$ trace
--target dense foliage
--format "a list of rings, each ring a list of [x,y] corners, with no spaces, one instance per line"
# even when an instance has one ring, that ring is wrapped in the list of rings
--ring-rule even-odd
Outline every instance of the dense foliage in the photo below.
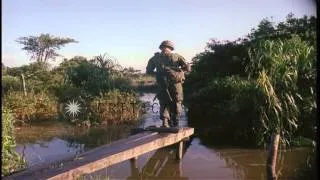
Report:
[[[301,127],[302,121],[309,121],[313,119],[306,119],[300,114],[302,113],[310,115],[316,111],[315,96],[315,61],[316,63],[315,49],[297,36],[290,39],[282,40],[260,40],[257,44],[253,44],[251,49],[249,50],[250,60],[250,64],[247,66],[250,78],[255,79],[257,86],[261,88],[267,98],[266,103],[262,108],[262,114],[261,119],[265,126],[267,132],[271,133],[272,132],[280,133],[283,140],[290,140],[295,134],[295,129],[308,128],[306,127]],[[312,133],[312,128],[315,127],[315,118],[314,123],[309,129]],[[314,139],[315,135],[308,137]]]
[[[134,90],[129,79],[131,74],[126,71],[113,59],[105,55],[99,55],[90,60],[81,56],[76,56],[70,59],[66,59],[58,66],[50,70],[44,68],[37,62],[14,68],[8,68],[4,77],[5,89],[3,89],[4,105],[12,110],[14,116],[19,124],[38,121],[54,119],[65,119],[80,125],[85,125],[89,126],[99,123],[115,123],[136,120],[139,112],[139,104],[135,95]],[[81,113],[76,117],[69,117],[66,113],[66,104],[72,101],[77,101],[82,108]],[[92,105],[96,102],[99,102],[99,108],[107,108],[112,103],[117,105],[114,107],[115,111],[106,113],[98,110],[96,105]],[[118,111],[123,108],[120,102],[126,102],[126,106],[131,106],[132,112]],[[21,74],[25,74],[26,95],[23,93],[22,88]],[[131,100],[136,102],[136,106],[132,107]],[[113,100],[115,96],[118,100]],[[114,118],[114,122],[112,122],[111,118]],[[116,118],[119,114],[120,118]],[[131,101],[127,98],[130,97]]]
[[[285,21],[276,24],[266,19],[262,20],[256,29],[252,29],[251,33],[246,37],[233,41],[222,41],[212,40],[208,43],[205,51],[197,55],[193,60],[192,72],[188,76],[184,85],[186,103],[189,110],[189,123],[195,126],[198,134],[211,143],[240,144],[259,146],[268,141],[269,134],[274,131],[281,131],[283,140],[293,141],[297,137],[302,136],[315,140],[316,107],[315,102],[316,43],[316,17],[308,17],[296,18],[290,13]],[[219,134],[223,133],[225,138],[215,138]]]
[[[263,125],[260,120],[260,105],[266,100],[261,89],[255,85],[253,81],[248,81],[238,76],[230,76],[225,78],[215,78],[210,81],[207,86],[200,89],[189,95],[186,100],[189,111],[188,112],[189,124],[194,127],[196,127],[196,129],[204,143],[213,142],[218,143],[221,145],[229,145],[231,144],[236,145],[245,144],[255,146],[253,145],[264,143],[262,142],[263,136]]]

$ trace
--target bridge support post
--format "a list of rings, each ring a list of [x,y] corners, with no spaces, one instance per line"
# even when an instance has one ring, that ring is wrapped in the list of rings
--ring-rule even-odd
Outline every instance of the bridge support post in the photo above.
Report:
[[[181,160],[182,159],[183,149],[183,141],[179,141],[181,142],[178,142],[177,146],[177,150],[176,155],[177,160]]]
[[[138,177],[139,173],[137,162],[137,157],[133,157],[135,158],[131,158],[130,161],[131,176],[134,177]]]

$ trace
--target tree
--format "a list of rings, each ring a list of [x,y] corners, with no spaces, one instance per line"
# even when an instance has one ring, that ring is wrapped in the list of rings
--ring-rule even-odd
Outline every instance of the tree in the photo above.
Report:
[[[274,35],[276,33],[276,29],[273,22],[266,18],[264,18],[259,24],[256,30],[255,28],[251,30],[251,34],[250,34],[247,36],[251,39],[258,38],[263,38],[267,36]]]
[[[299,18],[294,17],[294,13],[291,13],[287,15],[286,20],[277,24],[273,22],[266,18],[262,20],[259,24],[257,28],[253,28],[251,32],[247,37],[248,37],[250,41],[255,41],[261,39],[279,39],[279,38],[283,40],[286,39],[291,39],[293,34],[298,35],[302,40],[306,41],[312,45],[316,45],[316,17],[312,16],[307,17],[309,16],[304,15],[303,17]]]
[[[66,81],[74,86],[78,88],[82,88],[90,94],[95,96],[108,91],[109,90],[117,88],[117,81],[120,75],[119,70],[121,67],[115,60],[105,55],[99,55],[88,61],[84,58],[80,57],[75,57],[69,61],[64,62],[66,63],[68,62],[73,63],[77,62],[77,64],[68,66],[65,70],[67,76]]]
[[[70,43],[74,43],[78,42],[71,38],[67,38],[55,37],[49,34],[41,34],[40,36],[36,36],[22,37],[19,38],[15,41],[25,46],[21,49],[28,51],[27,52],[31,54],[30,60],[36,60],[38,63],[43,64],[47,64],[49,59],[55,60],[56,57],[61,56],[57,53],[57,49],[58,50],[66,44]]]

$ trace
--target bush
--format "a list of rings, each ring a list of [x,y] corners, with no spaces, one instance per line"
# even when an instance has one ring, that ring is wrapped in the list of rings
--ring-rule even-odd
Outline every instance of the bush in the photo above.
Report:
[[[76,65],[66,68],[67,82],[71,85],[75,87],[85,89],[86,93],[92,96],[97,96],[101,95],[106,92],[111,91],[109,90],[119,89],[123,91],[130,91],[130,82],[122,77],[118,67],[119,65],[111,59],[109,59],[104,56],[98,56],[93,59],[89,61],[83,60]]]
[[[200,136],[209,143],[244,145],[248,145],[255,146],[262,143],[263,138],[261,134],[262,130],[262,122],[260,122],[260,107],[264,101],[264,96],[261,91],[256,87],[254,83],[247,80],[244,80],[236,76],[233,76],[225,78],[216,78],[211,80],[208,84],[208,86],[203,88],[186,98],[186,103],[188,107],[188,117],[190,125],[196,127]]]
[[[14,118],[19,121],[25,122],[30,121],[28,122],[34,121],[49,120],[57,117],[57,101],[51,96],[44,92],[38,93],[29,92],[25,97],[23,93],[24,92],[8,92],[4,99],[4,105],[12,110]]]
[[[20,91],[22,88],[22,84],[20,79],[14,76],[7,75],[3,75],[5,76],[2,76],[2,95],[6,94],[9,90],[18,91]]]
[[[135,122],[139,116],[140,114],[140,104],[137,100],[134,93],[130,93],[122,92],[115,90],[104,94],[102,97],[95,97],[90,103],[89,107],[91,111],[92,115],[91,119],[93,120],[91,121],[98,121],[99,123],[116,124],[124,122]]]
[[[3,107],[2,108],[2,157],[2,161],[1,159],[2,165],[2,176],[3,176],[7,175],[24,167],[25,163],[23,159],[15,152],[15,147],[16,145],[13,130],[14,130],[13,121],[13,117],[11,113],[7,108]]]
[[[63,85],[59,86],[53,87],[49,90],[52,90],[57,98],[59,102],[60,103],[64,103],[70,100],[74,99],[78,99],[80,97],[84,98],[88,96],[86,92],[81,88],[76,87],[69,85]]]

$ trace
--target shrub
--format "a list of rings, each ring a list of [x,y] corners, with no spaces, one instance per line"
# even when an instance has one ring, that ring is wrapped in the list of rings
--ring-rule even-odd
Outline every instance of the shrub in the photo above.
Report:
[[[12,109],[13,115],[16,120],[24,122],[29,121],[29,122],[34,121],[49,120],[57,117],[57,102],[54,97],[50,96],[46,93],[45,92],[37,93],[29,92],[26,97],[22,92],[8,92],[4,99],[4,103],[6,107]]]
[[[114,90],[116,91],[111,91],[103,94],[103,96],[99,97],[95,97],[90,103],[90,108],[92,115],[91,119],[93,120],[91,121],[97,121],[100,123],[117,124],[123,122],[134,122],[139,117],[140,111],[140,104],[137,100],[134,93],[131,93],[121,92],[118,90]]]
[[[7,75],[3,75],[5,76],[2,76],[2,95],[4,95],[6,93],[10,90],[16,91],[20,91],[22,88],[22,84],[20,79],[14,76]]]
[[[235,76],[225,78],[214,78],[209,82],[207,87],[203,88],[196,92],[186,99],[188,110],[188,115],[189,123],[197,129],[200,135],[205,140],[209,140],[209,143],[244,145],[250,145],[255,146],[260,143],[261,139],[262,124],[260,121],[260,107],[264,101],[264,94],[256,87],[254,83]],[[222,135],[225,138],[221,138]]]

